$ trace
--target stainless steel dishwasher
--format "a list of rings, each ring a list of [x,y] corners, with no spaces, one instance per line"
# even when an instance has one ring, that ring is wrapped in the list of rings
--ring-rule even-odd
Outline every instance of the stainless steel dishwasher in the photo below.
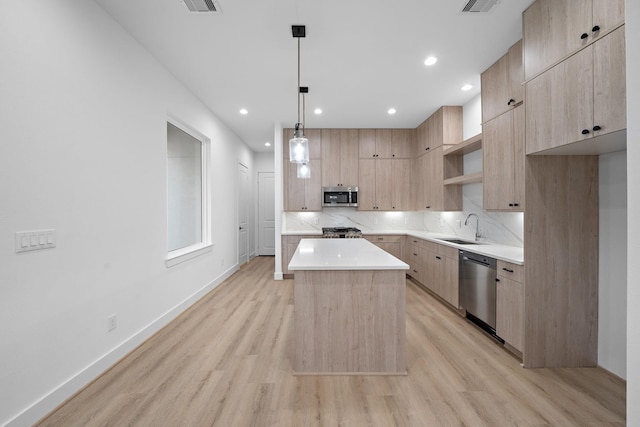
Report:
[[[475,323],[497,339],[502,341],[496,334],[495,330],[496,324],[496,259],[474,253],[461,250],[459,252],[459,305],[467,311],[467,318]]]

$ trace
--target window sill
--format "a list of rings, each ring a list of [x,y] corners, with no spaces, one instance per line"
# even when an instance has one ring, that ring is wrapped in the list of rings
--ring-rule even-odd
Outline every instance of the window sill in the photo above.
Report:
[[[212,250],[213,244],[209,243],[207,244],[201,244],[192,246],[174,251],[170,252],[165,262],[166,267],[169,268],[181,263],[192,259],[209,252]]]

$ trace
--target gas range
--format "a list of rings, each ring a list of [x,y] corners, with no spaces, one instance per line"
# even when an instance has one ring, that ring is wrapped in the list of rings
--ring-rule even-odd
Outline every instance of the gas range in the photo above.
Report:
[[[323,227],[322,230],[324,238],[362,238],[362,233],[360,229],[353,227]]]

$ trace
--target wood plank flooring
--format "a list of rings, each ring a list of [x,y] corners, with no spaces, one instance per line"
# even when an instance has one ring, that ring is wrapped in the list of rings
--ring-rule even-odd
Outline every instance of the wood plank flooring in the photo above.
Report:
[[[517,360],[476,328],[407,280],[407,376],[293,376],[293,280],[272,281],[274,257],[257,257],[173,322],[40,422],[40,426],[437,426],[625,426],[626,396],[625,382],[597,368],[563,369],[522,369]]]

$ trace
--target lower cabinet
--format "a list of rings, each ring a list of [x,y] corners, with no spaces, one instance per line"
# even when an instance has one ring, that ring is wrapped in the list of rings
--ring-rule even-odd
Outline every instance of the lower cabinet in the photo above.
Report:
[[[403,248],[404,236],[398,235],[365,235],[364,238],[387,252],[399,259],[404,260],[403,252]]]
[[[410,266],[409,275],[416,281],[450,304],[455,308],[458,308],[459,279],[458,272],[458,250],[454,248],[429,241],[408,236],[406,246],[406,258]]]
[[[524,267],[519,265],[514,264],[498,260],[497,266],[496,311],[496,333],[510,345],[518,351],[523,352],[524,345]]]
[[[282,235],[282,270],[283,274],[293,274],[293,271],[288,270],[288,265],[296,250],[299,243],[301,239],[306,238],[317,238],[322,237],[317,235]]]

